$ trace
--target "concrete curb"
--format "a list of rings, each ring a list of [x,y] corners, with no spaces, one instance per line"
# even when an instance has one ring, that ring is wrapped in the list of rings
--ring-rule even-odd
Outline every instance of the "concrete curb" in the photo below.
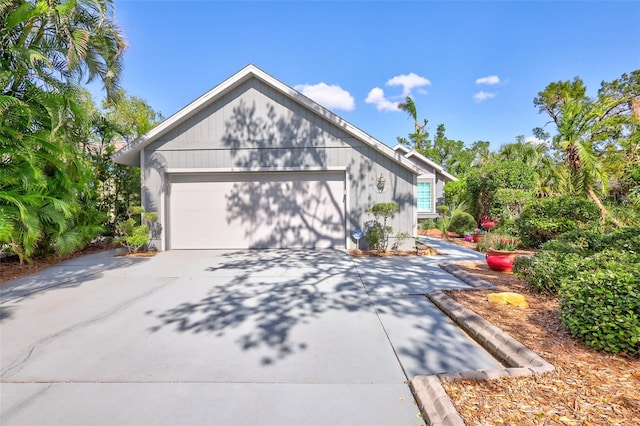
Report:
[[[476,289],[487,289],[496,288],[493,284],[479,278],[459,267],[449,262],[445,262],[438,265],[440,268]]]
[[[442,386],[442,382],[460,380],[485,380],[508,376],[514,377],[539,374],[553,371],[555,367],[503,331],[469,309],[458,303],[441,291],[436,291],[426,295],[430,300],[475,340],[508,367],[503,369],[492,369],[439,374],[435,375],[418,375],[411,380],[410,385],[425,420],[430,425],[457,426],[465,424]],[[484,280],[480,280],[465,272],[472,280],[468,284],[476,288],[496,288]],[[444,270],[451,273],[447,268],[461,269],[449,264],[440,264]],[[453,275],[466,282],[460,275]]]

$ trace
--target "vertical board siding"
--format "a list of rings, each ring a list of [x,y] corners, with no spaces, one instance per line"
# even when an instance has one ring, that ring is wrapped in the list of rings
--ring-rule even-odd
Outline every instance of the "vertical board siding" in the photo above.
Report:
[[[373,148],[363,143],[332,123],[258,80],[252,79],[235,88],[213,104],[194,114],[172,130],[145,148],[146,169],[143,174],[147,196],[146,210],[157,211],[161,204],[159,200],[170,187],[166,182],[166,169],[284,168],[301,169],[345,168],[348,197],[346,232],[350,233],[374,218],[366,211],[373,203],[394,201],[399,203],[401,211],[389,221],[395,232],[402,231],[415,234],[416,209],[414,196],[415,174]],[[384,193],[378,193],[376,182],[382,172],[387,182]]]

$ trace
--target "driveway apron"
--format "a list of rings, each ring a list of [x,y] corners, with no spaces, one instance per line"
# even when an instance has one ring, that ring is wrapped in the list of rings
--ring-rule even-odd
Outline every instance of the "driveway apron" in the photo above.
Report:
[[[422,295],[417,277],[424,273],[441,275],[421,279],[455,287],[465,285],[441,272],[428,257],[413,258],[411,266],[379,262],[372,267],[365,258],[355,262],[343,251],[264,250],[260,251],[167,251],[149,259],[138,259],[89,256],[0,287],[0,424],[88,424],[347,425],[404,425],[423,424],[405,380],[416,374],[474,368],[489,364],[467,338]]]

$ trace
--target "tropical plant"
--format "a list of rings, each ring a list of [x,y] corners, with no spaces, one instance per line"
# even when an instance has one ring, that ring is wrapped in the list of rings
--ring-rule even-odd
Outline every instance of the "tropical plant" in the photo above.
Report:
[[[586,199],[573,196],[561,196],[559,197],[550,197],[533,200],[526,204],[522,213],[516,221],[518,228],[518,234],[524,247],[537,247],[546,242],[552,240],[565,233],[572,231],[598,228],[599,210],[596,204]]]
[[[472,170],[466,177],[467,198],[470,212],[475,218],[489,217],[493,217],[496,210],[500,211],[501,207],[495,205],[495,201],[496,194],[499,189],[514,189],[524,191],[531,191],[535,189],[536,184],[535,173],[532,167],[520,161],[501,161],[479,169]]]
[[[492,234],[483,234],[486,236],[477,243],[476,250],[482,252],[487,252],[492,250],[511,251],[515,251],[519,244],[518,238],[512,236],[506,235],[501,235],[490,233]]]
[[[402,232],[400,231],[396,233],[394,243],[392,247],[393,250],[397,250],[401,247],[403,246],[407,239],[411,238],[411,234],[407,232]]]
[[[0,41],[3,48],[0,63],[0,88],[4,93],[19,96],[25,93],[32,84],[47,91],[65,84],[97,79],[101,81],[110,97],[115,94],[122,69],[122,55],[126,47],[126,43],[113,17],[113,2],[109,0],[57,0],[43,1],[3,0],[0,4]]]
[[[630,91],[621,90],[613,84],[603,83],[602,88],[596,98],[591,98],[586,95],[586,88],[582,80],[577,77],[572,81],[561,81],[549,84],[534,100],[534,105],[538,106],[540,112],[547,112],[558,133],[553,139],[554,147],[558,152],[565,168],[561,180],[561,193],[574,194],[590,198],[599,208],[603,226],[609,214],[601,199],[607,193],[609,185],[609,173],[603,158],[609,152],[618,150],[621,141],[637,140],[638,136],[637,124],[638,118],[632,107],[640,94],[637,84],[624,86]],[[634,71],[634,81],[640,80],[640,73]],[[621,225],[614,217],[608,217],[616,226]]]
[[[501,146],[497,154],[500,161],[507,161],[520,162],[525,164],[533,169],[535,180],[535,189],[531,190],[538,196],[545,196],[556,195],[556,188],[558,185],[559,172],[557,163],[551,155],[547,144],[543,142],[536,143],[525,141],[525,137],[521,135],[516,137],[516,142]],[[546,137],[548,136],[539,134],[541,136]]]
[[[461,236],[465,234],[465,232],[469,232],[477,227],[477,222],[472,215],[466,212],[462,211],[458,211],[452,215],[448,228],[448,230],[456,233]]]
[[[117,231],[120,236],[120,243],[127,248],[130,253],[134,253],[147,245],[151,238],[151,233],[154,225],[157,220],[157,213],[146,212],[144,208],[140,206],[134,206],[128,209],[129,219],[117,223]],[[134,216],[140,216],[136,219]]]
[[[397,203],[393,202],[381,202],[373,205],[367,211],[374,215],[374,220],[365,233],[365,239],[371,248],[386,251],[388,246],[389,236],[393,231],[393,228],[387,224],[388,219],[400,210]]]
[[[80,82],[98,79],[105,85],[108,94],[113,94],[118,82],[124,42],[112,18],[113,11],[112,2],[107,0],[33,1],[1,0],[0,6],[0,161],[0,247],[18,255],[21,261],[30,261],[34,255],[55,251],[62,254],[80,247],[101,231],[95,203],[96,192],[91,165],[81,147],[85,145],[89,118],[82,104],[82,96],[77,87]]]

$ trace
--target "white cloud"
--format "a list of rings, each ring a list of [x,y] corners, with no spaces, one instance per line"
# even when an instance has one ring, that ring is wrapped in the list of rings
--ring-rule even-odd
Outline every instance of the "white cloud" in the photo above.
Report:
[[[413,73],[394,76],[385,83],[386,86],[402,86],[402,94],[396,96],[392,96],[388,99],[384,93],[383,89],[376,87],[370,90],[365,100],[366,103],[376,105],[377,110],[382,111],[399,111],[397,102],[389,99],[401,99],[403,101],[408,96],[410,96],[413,89],[417,89],[417,94],[428,94],[424,86],[430,86],[431,82],[426,78]]]
[[[525,142],[531,143],[535,145],[539,145],[542,144],[546,145],[550,144],[550,140],[548,140],[540,139],[534,136],[529,136],[525,138]]]
[[[386,83],[387,86],[403,86],[402,98],[410,95],[412,89],[432,85],[429,79],[420,76],[414,73],[410,73],[407,75],[401,75],[395,76],[388,80]]]
[[[294,86],[294,89],[298,91],[327,108],[332,109],[337,109],[351,111],[356,108],[354,99],[349,92],[336,85],[328,85],[322,82],[314,85],[302,84]]]
[[[376,105],[377,111],[398,111],[397,102],[393,102],[387,99],[386,98],[382,89],[378,87],[374,87],[376,88],[371,89],[366,98],[364,103],[372,104]]]
[[[485,91],[481,91],[477,93],[476,93],[473,98],[478,102],[481,102],[492,98],[496,96],[494,93],[484,92]]]
[[[490,75],[490,76],[479,78],[476,80],[476,84],[496,85],[500,83],[500,80],[498,76],[494,75]]]

